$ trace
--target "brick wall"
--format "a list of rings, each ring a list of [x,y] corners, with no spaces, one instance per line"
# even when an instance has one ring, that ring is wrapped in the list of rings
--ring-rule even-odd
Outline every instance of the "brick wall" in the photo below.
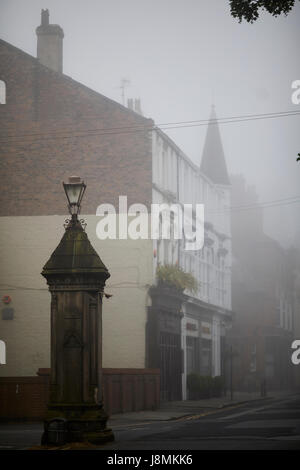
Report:
[[[38,376],[34,377],[14,377],[0,378],[0,419],[15,420],[21,419],[38,420],[42,418],[45,414],[48,395],[49,381],[48,376]]]
[[[118,207],[118,195],[127,195],[129,204],[137,202],[149,205],[151,201],[152,167],[152,155],[151,132],[143,130],[152,126],[153,122],[140,116],[115,102],[67,77],[39,64],[37,59],[0,40],[0,79],[6,83],[7,96],[5,105],[0,105],[0,148],[1,166],[0,175],[2,183],[0,216],[15,215],[36,215],[65,214],[67,210],[61,182],[73,173],[83,177],[88,186],[83,205],[83,213],[95,213],[98,205],[102,203],[111,203]]]
[[[160,373],[158,369],[103,369],[103,394],[104,408],[109,415],[117,413],[154,409],[159,408],[159,390],[160,386],[159,381]],[[0,377],[0,420],[40,420],[45,417],[47,406],[49,383],[49,369],[40,369],[36,377]]]
[[[160,373],[159,369],[103,369],[103,387],[104,407],[108,414],[154,409],[159,408],[160,384]]]

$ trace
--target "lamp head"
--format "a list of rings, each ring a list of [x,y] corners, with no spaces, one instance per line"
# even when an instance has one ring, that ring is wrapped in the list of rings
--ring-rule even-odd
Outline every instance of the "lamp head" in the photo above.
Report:
[[[86,187],[85,183],[81,179],[80,177],[76,176],[70,176],[67,184],[63,182],[63,186],[65,191],[68,202],[68,206],[70,214],[76,218],[79,213],[80,213],[81,203]]]

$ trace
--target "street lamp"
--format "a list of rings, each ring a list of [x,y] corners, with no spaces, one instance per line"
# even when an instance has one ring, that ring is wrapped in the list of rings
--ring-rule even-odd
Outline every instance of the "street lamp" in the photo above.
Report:
[[[79,216],[81,203],[86,187],[85,183],[81,179],[80,177],[76,176],[71,176],[68,183],[63,182],[63,185],[68,202],[68,206],[70,214],[75,216],[76,219],[78,214]]]
[[[108,418],[103,408],[102,353],[102,300],[105,283],[110,276],[109,272],[90,242],[84,229],[82,221],[78,219],[81,203],[86,186],[80,178],[72,176],[63,186],[68,200],[69,210],[72,217],[65,225],[65,232],[60,242],[43,268],[42,275],[46,278],[51,296],[51,363],[50,390],[47,415],[44,424],[43,444],[54,444],[60,442],[86,441],[97,444],[113,440],[113,432],[105,426]]]

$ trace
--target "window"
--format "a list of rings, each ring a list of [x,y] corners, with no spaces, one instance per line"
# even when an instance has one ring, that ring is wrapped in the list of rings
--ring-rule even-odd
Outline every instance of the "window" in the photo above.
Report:
[[[212,362],[212,344],[211,340],[203,339],[202,337],[201,342],[200,365],[200,369],[201,375],[207,376],[211,376]]]
[[[0,104],[6,104],[6,86],[4,81],[0,80]]]
[[[186,339],[186,343],[187,365],[187,374],[194,372],[198,372],[200,363],[199,365],[200,360],[199,351],[199,339],[195,337],[187,336]]]
[[[163,163],[162,161],[163,167],[162,184],[162,185],[164,189],[168,189],[168,156],[166,152],[164,151],[163,150],[162,157]]]
[[[170,248],[170,244],[169,240],[165,239],[163,240],[164,246],[164,264],[169,264],[170,262],[170,252],[169,254]]]

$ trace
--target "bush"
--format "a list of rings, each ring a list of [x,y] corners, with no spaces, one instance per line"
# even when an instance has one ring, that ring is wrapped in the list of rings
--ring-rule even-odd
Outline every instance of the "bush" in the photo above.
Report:
[[[176,265],[158,265],[156,272],[157,278],[159,283],[176,289],[182,291],[186,289],[192,292],[192,293],[196,293],[198,289],[197,281],[193,275],[189,273],[186,273],[183,269]]]
[[[189,393],[189,399],[196,400],[199,398],[200,382],[200,375],[196,373],[189,373],[187,377],[187,386]]]
[[[197,373],[190,373],[187,377],[187,386],[189,393],[189,398],[192,400],[202,399],[203,398],[218,397],[222,396],[223,386],[223,378],[219,376],[214,377],[208,376],[202,376]]]
[[[223,377],[219,376],[215,376],[213,379],[213,385],[212,396],[217,397],[218,397],[222,396],[224,388],[224,382]]]
[[[213,388],[213,381],[214,379],[210,376],[200,376],[200,397],[203,398],[209,398],[212,396]]]

